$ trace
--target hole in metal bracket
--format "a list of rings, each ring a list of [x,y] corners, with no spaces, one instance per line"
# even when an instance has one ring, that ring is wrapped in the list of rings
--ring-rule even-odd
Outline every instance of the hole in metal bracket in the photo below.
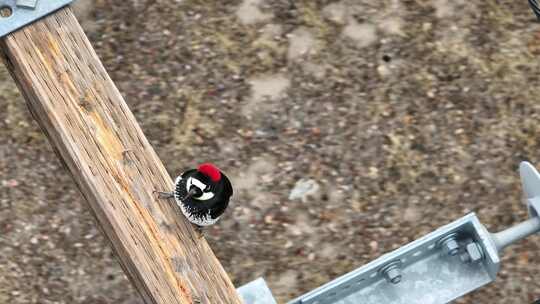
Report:
[[[4,6],[0,7],[0,17],[3,18],[7,18],[11,16],[12,16],[13,12],[12,8],[9,6]]]

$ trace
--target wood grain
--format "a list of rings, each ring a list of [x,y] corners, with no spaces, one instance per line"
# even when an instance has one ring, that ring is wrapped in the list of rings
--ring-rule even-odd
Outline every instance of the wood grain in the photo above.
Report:
[[[94,213],[99,224],[114,248],[125,271],[141,294],[146,303],[241,303],[233,285],[205,240],[199,237],[192,227],[184,218],[172,200],[158,200],[152,191],[157,190],[172,189],[173,182],[140,128],[124,100],[105,70],[70,8],[65,8],[4,38],[0,43],[3,59],[26,99],[28,107],[70,172]]]

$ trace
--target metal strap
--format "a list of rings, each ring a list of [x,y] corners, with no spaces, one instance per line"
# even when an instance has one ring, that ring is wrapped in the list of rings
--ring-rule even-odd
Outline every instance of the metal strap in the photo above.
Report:
[[[0,0],[0,37],[3,37],[37,20],[71,3],[74,0]]]
[[[277,304],[271,292],[263,278],[260,278],[247,284],[237,289],[238,292],[242,298],[245,304]]]

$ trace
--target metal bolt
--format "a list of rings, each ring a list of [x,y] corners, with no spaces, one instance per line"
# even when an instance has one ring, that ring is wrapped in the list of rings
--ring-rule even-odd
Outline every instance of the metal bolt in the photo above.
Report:
[[[438,244],[448,255],[453,256],[457,255],[459,251],[460,246],[457,240],[457,233],[453,233],[451,234],[446,236],[440,240],[439,240]]]
[[[459,246],[458,242],[454,239],[449,239],[444,242],[443,247],[447,254],[451,256],[455,256],[459,251]]]
[[[388,283],[397,284],[401,282],[402,276],[400,266],[401,268],[401,261],[395,261],[388,264],[382,268],[379,272],[384,276]]]
[[[461,261],[464,263],[476,263],[482,260],[484,257],[483,251],[480,245],[475,242],[471,243],[469,243],[466,247],[465,252],[463,252],[460,256]]]
[[[398,268],[391,268],[393,269],[389,269],[385,274],[386,279],[393,284],[397,284],[401,282],[402,275],[401,274],[401,270]]]
[[[18,7],[22,7],[31,9],[35,9],[37,6],[37,1],[39,0],[17,0],[16,3],[16,4]]]

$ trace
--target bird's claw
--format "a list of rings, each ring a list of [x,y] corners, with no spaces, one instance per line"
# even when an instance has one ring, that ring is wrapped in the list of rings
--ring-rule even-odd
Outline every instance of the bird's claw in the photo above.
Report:
[[[157,193],[158,194],[158,198],[163,199],[169,199],[174,197],[174,192],[163,192],[154,190],[153,193]]]
[[[203,238],[205,233],[204,232],[203,227],[195,225],[194,224],[195,228],[196,232],[197,232],[198,236],[199,239]]]

